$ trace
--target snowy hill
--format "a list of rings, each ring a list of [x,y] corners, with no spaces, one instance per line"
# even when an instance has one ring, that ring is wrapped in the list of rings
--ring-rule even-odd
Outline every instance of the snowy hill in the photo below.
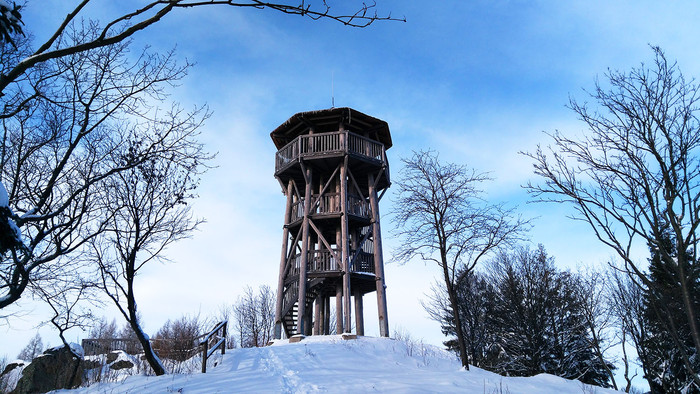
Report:
[[[453,354],[435,347],[382,338],[361,337],[355,340],[345,340],[338,336],[308,337],[298,343],[290,343],[286,340],[276,341],[271,347],[227,350],[226,355],[210,360],[208,373],[181,374],[160,376],[132,376],[120,383],[102,384],[79,390],[61,391],[65,393],[85,392],[96,393],[232,393],[236,392],[305,393],[321,392],[342,393],[389,392],[412,393],[436,392],[455,393],[615,393],[612,391],[544,374],[528,378],[514,378],[504,377],[472,367],[470,371],[462,370],[457,359]]]

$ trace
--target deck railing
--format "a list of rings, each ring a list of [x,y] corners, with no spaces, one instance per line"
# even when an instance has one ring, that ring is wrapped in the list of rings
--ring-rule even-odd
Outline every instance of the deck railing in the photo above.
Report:
[[[319,203],[312,206],[312,215],[319,214],[333,214],[341,212],[341,201],[339,193],[326,193],[321,195]],[[350,194],[347,199],[347,213],[356,216],[371,219],[371,209],[368,201],[356,195]],[[304,210],[304,198],[292,204],[291,215],[290,222],[294,222],[303,218]],[[317,194],[313,196],[315,202],[319,198]]]
[[[358,196],[354,195],[348,195],[347,202],[347,210],[348,214],[370,219],[372,215],[369,202],[362,198]]]
[[[383,144],[379,142],[348,131],[339,131],[335,132],[304,135],[299,136],[279,150],[276,154],[275,172],[277,172],[285,168],[295,162],[298,158],[328,155],[332,154],[347,153],[359,155],[371,159],[386,163],[385,148]]]
[[[331,251],[325,250],[313,250],[308,252],[307,269],[309,273],[341,271],[340,259],[339,258],[340,251]],[[361,250],[360,251],[350,250],[349,259],[354,259],[351,266],[351,272],[374,273],[374,255]],[[301,254],[296,254],[293,258],[292,265],[288,276],[292,277],[299,274],[301,263]]]
[[[374,254],[360,251],[358,252],[353,262],[351,267],[353,272],[374,273]],[[353,256],[354,252],[350,255]]]

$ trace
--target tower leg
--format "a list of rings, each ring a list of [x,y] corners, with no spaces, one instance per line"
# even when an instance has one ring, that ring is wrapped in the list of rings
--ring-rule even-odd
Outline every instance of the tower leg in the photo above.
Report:
[[[312,335],[313,326],[312,321],[313,316],[313,312],[312,308],[308,308],[305,315],[304,330],[303,334],[307,336]]]
[[[372,230],[374,261],[376,281],[377,300],[378,304],[378,315],[380,336],[385,337],[389,337],[386,296],[386,287],[384,277],[384,271],[382,247],[380,219],[378,203],[378,198],[374,180],[374,176],[370,173],[368,182],[369,184],[369,196],[373,219]]]
[[[341,283],[338,283],[336,287],[336,334],[340,334],[343,333],[343,288]]]
[[[363,297],[361,292],[356,289],[354,294],[355,308],[356,333],[359,336],[364,336],[364,329],[363,306]]]
[[[299,288],[298,295],[297,334],[305,334],[306,312],[306,302],[307,272],[309,249],[309,228],[310,214],[312,195],[312,170],[308,167],[305,171],[305,177],[306,183],[304,199],[304,215],[302,227],[302,237],[301,266],[299,272]]]
[[[341,248],[343,276],[343,318],[344,332],[350,332],[352,323],[351,318],[351,270],[349,258],[349,235],[348,228],[347,195],[348,191],[347,182],[348,157],[346,155],[344,162],[340,169],[341,207],[342,216],[341,217]]]
[[[321,295],[317,296],[314,304],[314,308],[313,331],[313,335],[320,335],[321,319],[321,306],[322,300]]]
[[[284,285],[285,277],[284,273],[286,268],[289,237],[289,230],[287,226],[290,220],[291,210],[293,199],[293,184],[289,180],[286,192],[287,202],[285,211],[283,237],[283,242],[280,261],[279,275],[277,293],[275,315],[274,338],[277,339],[281,339],[282,329],[282,314],[284,295]]]
[[[330,296],[326,296],[325,298],[324,296],[324,308],[325,312],[323,323],[323,327],[324,335],[329,335],[330,333]]]

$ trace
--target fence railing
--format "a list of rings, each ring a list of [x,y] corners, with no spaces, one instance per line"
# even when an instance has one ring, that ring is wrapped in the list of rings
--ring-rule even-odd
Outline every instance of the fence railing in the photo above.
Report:
[[[197,353],[201,352],[202,356],[202,372],[206,374],[206,365],[209,358],[215,351],[220,349],[222,355],[225,354],[227,331],[227,321],[222,321],[215,326],[212,330],[192,340],[193,348],[189,349],[182,349],[178,351],[178,356],[187,355],[185,359]],[[129,354],[139,354],[143,352],[143,348],[137,339],[133,338],[106,338],[102,339],[94,338],[82,339],[82,347],[86,356],[105,354],[113,351],[122,350]],[[159,357],[172,358],[171,350],[164,352],[163,348],[167,348],[168,339],[160,339],[156,338],[150,340],[153,349]],[[182,357],[177,357],[173,359],[182,360]]]
[[[227,320],[224,320],[216,325],[210,332],[196,338],[196,340],[200,340],[199,345],[202,349],[202,373],[206,373],[208,359],[214,352],[220,348],[222,355],[225,355],[227,334]]]
[[[343,153],[349,153],[384,162],[386,162],[385,151],[384,145],[379,142],[359,135],[351,132],[343,131],[324,133],[305,135],[300,135],[279,150],[276,154],[275,171],[277,172],[287,167],[301,157],[309,157],[323,155]]]
[[[95,355],[106,354],[118,350],[122,350],[129,354],[138,354],[143,352],[142,346],[137,339],[133,338],[90,338],[86,339],[83,339],[81,344],[84,351],[84,355],[88,356]]]

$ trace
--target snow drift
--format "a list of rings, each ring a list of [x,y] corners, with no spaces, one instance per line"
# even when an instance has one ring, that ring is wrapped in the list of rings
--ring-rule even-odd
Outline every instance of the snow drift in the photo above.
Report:
[[[297,343],[290,343],[286,340],[276,341],[270,346],[261,348],[233,349],[210,359],[208,373],[176,374],[161,376],[132,376],[119,383],[99,384],[76,391],[95,393],[141,393],[170,392],[193,393],[231,393],[235,392],[306,393],[324,392],[339,393],[391,392],[412,393],[439,392],[488,393],[611,393],[615,391],[584,384],[550,375],[543,374],[527,378],[504,377],[473,367],[468,371],[462,369],[458,360],[453,354],[433,346],[384,338],[360,337],[355,340],[345,340],[340,336],[308,337]],[[63,393],[77,392],[64,389]]]

